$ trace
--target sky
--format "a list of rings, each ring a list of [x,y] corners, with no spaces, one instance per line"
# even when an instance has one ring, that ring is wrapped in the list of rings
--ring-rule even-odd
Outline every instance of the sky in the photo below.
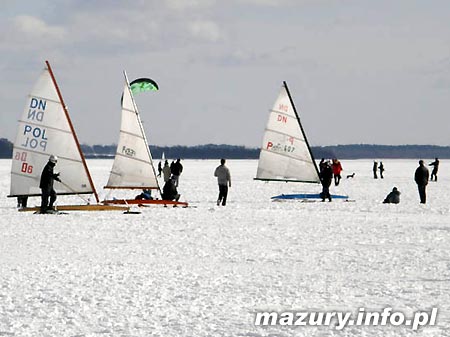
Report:
[[[138,95],[136,99],[150,145],[232,144],[259,147],[269,112],[278,94],[283,81],[287,81],[310,145],[361,144],[419,144],[450,145],[450,24],[450,1],[444,0],[177,0],[33,0],[1,0],[0,23],[0,69],[3,77],[0,83],[0,138],[15,139],[18,119],[24,110],[26,98],[48,60],[51,64],[80,141],[86,144],[117,144],[120,125],[120,98],[123,87],[123,70],[127,71],[129,78],[150,77],[158,83],[161,90]]]

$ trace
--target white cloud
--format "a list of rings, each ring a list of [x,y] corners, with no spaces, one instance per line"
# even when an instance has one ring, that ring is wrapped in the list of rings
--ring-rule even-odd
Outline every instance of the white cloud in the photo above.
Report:
[[[217,1],[213,0],[166,0],[166,3],[169,8],[177,10],[183,10],[187,9],[212,6]]]
[[[31,16],[25,15],[21,15],[13,18],[13,25],[17,32],[29,37],[36,38],[34,37],[55,39],[58,40],[64,38],[65,34],[64,28],[57,26],[53,26],[49,25],[41,19]]]
[[[218,41],[221,37],[220,29],[216,23],[211,21],[196,21],[188,24],[188,28],[192,36],[201,39],[212,42]]]

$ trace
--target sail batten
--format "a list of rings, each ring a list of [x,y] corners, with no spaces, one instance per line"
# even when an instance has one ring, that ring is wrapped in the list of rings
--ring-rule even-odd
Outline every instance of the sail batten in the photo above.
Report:
[[[320,183],[317,167],[312,156],[307,139],[288,89],[287,85],[284,81],[281,90],[271,110],[269,110],[269,116],[264,135],[259,158],[256,180],[273,181],[286,181],[316,183]]]
[[[55,130],[55,131],[67,133],[72,135],[72,133],[71,131],[66,129],[53,127],[51,126],[47,126],[47,129]],[[20,120],[17,122],[33,126],[41,126],[41,124],[37,123],[29,122],[22,120]]]
[[[275,156],[285,157],[301,161],[308,164],[311,162],[307,159],[299,158],[292,156],[288,155],[288,154],[272,152],[271,154]],[[265,149],[261,149],[261,151],[265,151],[270,152],[270,151]]]
[[[137,161],[147,164],[152,165],[152,162],[146,159],[133,158],[128,156],[121,153],[116,153],[116,156],[122,156],[126,158],[128,159],[126,160]]]
[[[291,137],[296,140],[306,143],[304,139],[300,138],[298,138],[287,133],[284,133],[284,132],[272,129],[266,129],[266,132],[272,132],[277,134],[286,136]]]
[[[65,184],[55,183],[54,188],[59,195],[88,194],[96,193],[77,139],[62,97],[51,69],[50,64],[46,61],[46,66],[28,96],[24,110],[18,124],[18,129],[13,147],[13,156],[12,160],[10,196],[34,196],[42,194],[39,186],[41,173],[51,154],[59,157],[56,170],[61,172],[61,179]]]
[[[112,189],[160,189],[153,166],[153,161],[137,107],[134,101],[133,95],[125,71],[124,73],[125,80],[122,98],[121,120],[121,124],[117,149],[108,182],[105,188]]]

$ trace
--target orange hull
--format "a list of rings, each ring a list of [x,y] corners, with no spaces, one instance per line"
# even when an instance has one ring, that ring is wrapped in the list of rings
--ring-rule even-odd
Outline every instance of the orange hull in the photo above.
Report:
[[[154,199],[152,200],[147,200],[141,199],[143,200],[135,199],[114,199],[112,200],[105,200],[101,203],[106,204],[111,204],[118,205],[116,204],[125,205],[137,205],[141,206],[152,205],[162,205],[166,206],[170,205],[176,207],[174,206],[188,207],[188,203],[184,202]]]

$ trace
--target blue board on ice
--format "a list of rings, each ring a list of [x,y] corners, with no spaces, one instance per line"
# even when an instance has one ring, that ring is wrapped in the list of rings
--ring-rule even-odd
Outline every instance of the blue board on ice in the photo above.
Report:
[[[274,196],[270,199],[284,200],[297,199],[322,199],[320,193],[302,193],[300,194],[284,194],[276,196]],[[332,199],[347,199],[350,197],[343,195],[331,195]]]

